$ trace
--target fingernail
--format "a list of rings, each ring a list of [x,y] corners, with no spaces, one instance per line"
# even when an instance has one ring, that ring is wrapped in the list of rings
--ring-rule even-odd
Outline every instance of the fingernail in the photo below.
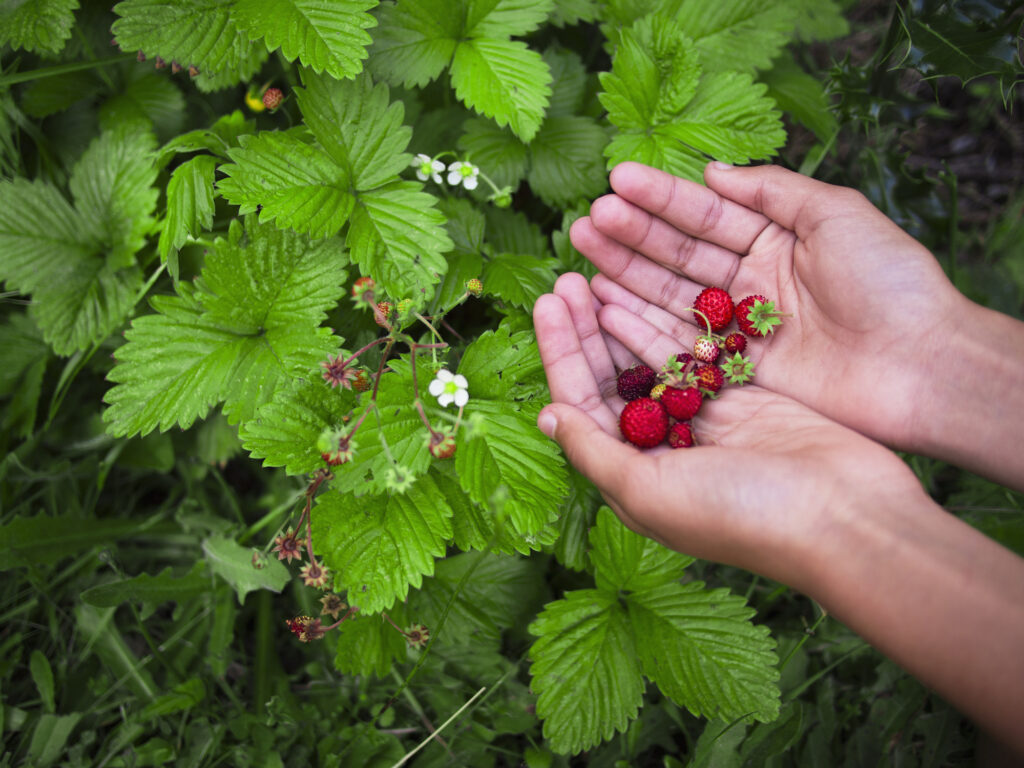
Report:
[[[549,438],[553,438],[557,424],[557,420],[553,414],[547,411],[543,411],[539,414],[537,423],[540,430]]]
[[[719,161],[714,161],[709,164],[717,170],[729,170],[733,168],[733,166],[729,164]]]

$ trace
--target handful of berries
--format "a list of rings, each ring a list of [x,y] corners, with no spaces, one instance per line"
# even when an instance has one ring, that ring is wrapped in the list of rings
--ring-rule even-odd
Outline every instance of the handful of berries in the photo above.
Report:
[[[754,365],[743,353],[747,345],[747,337],[762,338],[782,323],[773,302],[760,295],[748,296],[735,305],[727,292],[719,287],[708,287],[696,298],[692,309],[703,321],[706,330],[696,340],[692,354],[684,352],[672,356],[658,374],[647,365],[636,365],[620,373],[617,382],[618,395],[628,402],[620,415],[620,432],[630,443],[642,448],[654,447],[665,441],[673,448],[690,447],[697,443],[690,420],[697,414],[705,398],[715,398],[726,382],[742,385],[754,378]],[[735,317],[741,332],[732,332],[723,337],[716,333],[725,329]],[[716,365],[723,350],[733,356],[726,355],[723,363]]]

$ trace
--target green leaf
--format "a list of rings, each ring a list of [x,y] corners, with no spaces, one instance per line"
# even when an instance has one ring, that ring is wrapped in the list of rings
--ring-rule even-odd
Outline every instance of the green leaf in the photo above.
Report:
[[[526,175],[529,166],[528,149],[508,128],[501,128],[492,121],[478,118],[472,118],[464,123],[463,128],[464,134],[458,139],[458,147],[465,154],[500,187],[509,186],[515,189]]]
[[[112,8],[119,17],[111,27],[118,45],[125,50],[141,50],[148,58],[159,56],[168,62],[178,62],[182,67],[195,66],[201,71],[196,83],[202,90],[217,90],[251,78],[267,58],[266,50],[250,44],[247,34],[238,26],[232,17],[233,0],[124,0]]]
[[[515,254],[503,253],[486,260],[484,264],[483,281],[488,292],[497,296],[514,305],[530,310],[537,299],[543,294],[551,291],[557,276],[554,270],[558,262],[550,258],[539,258],[526,254]]]
[[[232,19],[248,33],[250,39],[254,41],[262,38],[270,52],[280,47],[283,55],[290,62],[297,58],[306,66],[318,73],[325,71],[336,79],[351,77],[360,72],[372,37],[364,30],[375,25],[375,19],[365,11],[377,6],[377,0],[334,0],[330,5],[314,0],[236,0],[232,10]]]
[[[178,166],[173,173],[167,186],[167,207],[165,224],[159,240],[158,249],[162,260],[167,261],[172,250],[176,251],[182,247],[190,236],[199,238],[201,231],[211,228],[215,209],[214,198],[214,175],[217,160],[211,155],[199,155]],[[177,278],[176,262],[172,274]]]
[[[253,564],[253,549],[238,545],[234,540],[220,536],[214,536],[203,541],[202,548],[208,565],[212,572],[220,576],[235,589],[239,604],[243,604],[246,596],[250,592],[263,589],[279,593],[291,579],[291,574],[285,566],[277,560],[268,558],[264,560],[262,568],[256,568]]]
[[[703,177],[703,170],[707,162],[707,158],[668,135],[660,127],[652,132],[634,133],[621,133],[615,136],[604,150],[605,155],[608,159],[607,168],[610,169],[622,162],[632,161],[655,167],[678,176],[700,182]]]
[[[391,103],[387,86],[383,84],[374,85],[369,75],[342,82],[306,75],[304,89],[297,89],[296,94],[306,124],[320,144],[341,168],[356,190],[372,190],[391,181],[409,166],[411,156],[405,153],[411,134],[411,129],[403,125],[404,108],[401,102]]]
[[[310,241],[300,235],[257,224],[250,217],[244,227],[238,219],[231,223],[227,240],[218,239],[193,290],[185,284],[177,297],[155,297],[152,302],[157,313],[137,318],[126,335],[129,342],[116,351],[118,363],[107,377],[117,385],[105,395],[111,407],[103,414],[110,433],[120,436],[167,429],[175,423],[186,429],[222,399],[230,423],[249,420],[260,405],[272,401],[275,391],[295,377],[306,375],[337,348],[337,342],[320,323],[344,291],[344,257],[336,240]]]
[[[437,486],[429,476],[419,478],[406,493],[358,498],[331,491],[319,497],[312,514],[313,541],[324,562],[335,574],[336,589],[348,588],[348,602],[367,614],[389,609],[396,600],[404,600],[411,585],[419,589],[423,576],[433,574],[435,558],[443,556],[447,539],[451,538],[451,510]]]
[[[170,692],[159,697],[145,706],[138,714],[138,721],[144,723],[155,718],[193,709],[205,699],[206,693],[204,684],[200,678],[194,677],[173,687]]]
[[[529,146],[532,163],[528,178],[530,189],[549,205],[558,208],[574,203],[581,198],[592,199],[601,195],[607,188],[607,179],[602,154],[608,142],[608,135],[592,118],[579,116],[549,117]]]
[[[334,665],[344,675],[374,675],[380,678],[386,677],[396,662],[404,660],[407,655],[407,641],[382,615],[364,615],[357,613],[337,628],[337,647]],[[387,613],[400,628],[406,623],[406,607],[399,602]]]
[[[370,63],[373,71],[393,84],[408,88],[421,87],[438,77],[451,60],[458,40],[463,34],[461,14],[453,13],[448,0],[419,0],[418,2],[382,3],[378,11],[379,27],[375,31]]]
[[[464,4],[467,9],[467,20],[464,34],[473,37],[489,37],[496,38],[525,35],[533,31],[544,22],[554,6],[554,0],[465,0]]]
[[[496,330],[483,332],[467,347],[460,361],[458,372],[467,378],[471,399],[506,400],[522,401],[540,397],[547,398],[547,385],[534,334],[528,331],[511,332],[509,325],[503,324]]]
[[[551,521],[566,490],[566,475],[560,451],[536,429],[534,411],[518,411],[513,403],[475,399],[471,385],[469,402],[466,407],[467,418],[480,420],[470,439],[463,441],[455,455],[456,470],[462,487],[474,502],[486,504],[497,496],[505,496],[505,509],[515,529],[522,534],[535,534]]]
[[[324,429],[340,427],[355,403],[352,391],[336,391],[320,378],[297,379],[291,386],[279,388],[272,401],[258,408],[253,419],[244,423],[239,432],[244,447],[254,459],[264,459],[263,465],[267,467],[284,467],[287,473],[293,475],[305,475],[325,466],[316,442]]]
[[[93,519],[86,526],[81,519],[71,515],[51,517],[41,515],[29,518],[16,516],[0,528],[0,572],[19,567],[46,566],[98,546],[107,546],[121,539],[137,534],[152,524],[155,520],[135,519]]]
[[[551,73],[538,52],[529,49],[525,43],[518,41],[481,38],[461,42],[456,49],[451,67],[451,79],[458,98],[477,112],[495,120],[499,126],[507,125],[524,142],[531,141],[543,120],[550,93]]]
[[[51,714],[55,712],[54,687],[54,680],[51,666],[45,655],[37,649],[32,652],[30,657],[29,670],[43,703],[44,710]]]
[[[221,117],[208,129],[197,129],[178,136],[168,142],[159,150],[157,166],[163,168],[175,153],[190,153],[202,150],[206,150],[224,159],[228,159],[227,150],[237,147],[241,136],[255,134],[255,122],[247,119],[239,109]]]
[[[547,113],[548,118],[577,115],[581,109],[586,93],[588,77],[586,69],[580,56],[574,51],[550,47],[542,55],[552,74],[552,90],[549,107]]]
[[[760,75],[760,80],[767,85],[767,96],[774,100],[778,107],[792,116],[815,134],[820,141],[827,142],[832,138],[838,129],[836,117],[831,111],[829,99],[820,80],[805,72],[797,63],[791,54],[783,53],[773,64],[772,68]]]
[[[631,594],[626,598],[631,625],[636,637],[645,639],[636,646],[644,674],[657,684],[664,694],[696,715],[728,720],[751,717],[764,722],[772,721],[779,713],[777,657],[772,650],[775,644],[766,627],[753,625],[749,620],[754,613],[740,597],[729,594],[727,589],[705,590],[699,581],[683,585],[671,583]]]
[[[550,256],[549,240],[540,227],[521,212],[493,207],[489,207],[484,211],[487,225],[487,242],[495,252],[530,254],[541,258]]]
[[[808,42],[818,40],[829,40],[845,36],[849,33],[849,24],[844,16],[842,7],[834,0],[791,0],[790,5],[794,6],[795,16],[796,33],[799,39]]]
[[[428,288],[438,282],[447,269],[447,262],[442,255],[453,247],[444,227],[444,216],[435,208],[436,198],[422,190],[422,183],[409,181],[396,181],[378,189],[359,193],[346,239],[351,260],[359,265],[362,273],[372,275],[387,295],[398,298],[429,296]]]
[[[682,0],[676,19],[686,35],[693,39],[700,53],[701,62],[709,72],[739,71],[749,73],[769,67],[771,61],[794,34],[796,19],[796,9],[790,0],[735,0],[725,3],[708,4],[705,0]]]
[[[595,576],[598,587],[613,592],[620,591],[638,591],[652,589],[677,581],[681,578],[685,569],[694,559],[671,550],[646,537],[629,530],[607,506],[599,510],[595,527],[590,532],[590,553],[595,569]]]
[[[85,647],[80,651],[79,660],[87,660],[94,652],[115,680],[124,679],[127,687],[143,700],[150,701],[155,698],[156,686],[149,671],[136,657],[125,641],[114,619],[115,608],[101,610],[84,603],[79,603],[74,606],[76,630],[85,641]]]
[[[55,763],[63,755],[69,738],[82,716],[81,712],[65,715],[43,714],[36,725],[29,745],[27,757],[30,764],[39,768],[47,768]]]
[[[538,638],[530,650],[532,683],[531,688],[538,696],[536,712],[544,720],[543,734],[557,752],[579,753],[625,730],[630,720],[635,718],[643,699],[643,684],[637,657],[637,649],[625,614],[614,595],[596,590],[566,592],[564,599],[547,604],[528,630]]]
[[[13,49],[23,49],[36,52],[58,53],[71,35],[74,24],[73,12],[79,7],[78,0],[15,0],[2,3],[0,7],[0,48],[7,44]]]
[[[131,122],[139,123],[142,130],[151,130],[164,139],[177,133],[181,129],[186,112],[184,96],[173,81],[157,72],[132,66],[125,71],[123,80],[115,94],[103,103],[99,111],[101,129],[110,132]]]
[[[137,576],[95,586],[83,591],[80,598],[85,602],[98,607],[114,607],[126,602],[140,603],[152,607],[169,601],[182,602],[194,598],[211,590],[213,585],[202,561],[198,561],[188,573],[177,577],[172,575],[170,567],[166,568],[155,576],[144,573]]]
[[[583,22],[594,22],[599,16],[599,5],[598,0],[555,0],[555,4],[550,21],[557,27],[571,26]]]
[[[327,237],[336,234],[348,219],[355,202],[350,189],[350,179],[322,148],[305,143],[298,137],[300,130],[285,132],[263,132],[256,136],[240,136],[238,148],[227,151],[234,163],[222,166],[220,170],[229,177],[219,181],[217,187],[227,201],[240,207],[240,215],[260,210],[261,223],[276,221],[277,226],[306,233],[313,237]]]
[[[64,110],[82,99],[91,98],[102,88],[102,82],[92,70],[67,73],[59,77],[52,77],[33,80],[26,88],[21,97],[21,107],[24,112],[32,117],[43,118]]]

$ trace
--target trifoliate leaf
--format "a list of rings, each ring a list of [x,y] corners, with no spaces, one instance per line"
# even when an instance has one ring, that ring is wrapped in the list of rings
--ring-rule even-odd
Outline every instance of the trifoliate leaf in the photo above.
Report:
[[[444,556],[446,541],[451,535],[451,510],[437,486],[429,476],[422,476],[405,493],[357,498],[331,490],[319,497],[312,513],[313,538],[315,549],[335,574],[336,590],[348,589],[348,603],[359,607],[362,613],[373,613],[389,609],[396,600],[404,600],[411,586],[420,588],[423,576],[434,572],[434,558]]]
[[[306,76],[304,89],[297,89],[296,94],[306,124],[321,145],[342,169],[356,190],[371,190],[389,182],[408,167],[411,156],[404,153],[412,131],[402,124],[404,112],[401,102],[390,103],[388,86],[382,84],[374,85],[370,77],[365,75],[350,81],[335,81],[325,77]]]
[[[337,233],[347,220],[354,205],[349,179],[343,168],[337,165],[323,149],[303,142],[295,131],[283,132],[263,132],[256,136],[243,136],[239,138],[240,148],[229,150],[233,164],[221,166],[221,170],[229,177],[218,182],[218,189],[228,202],[240,206],[240,215],[260,210],[260,222],[276,221],[278,227],[287,227],[314,237],[326,237]]]
[[[259,406],[272,400],[276,390],[294,377],[306,375],[337,348],[337,342],[320,323],[343,292],[345,258],[338,240],[312,241],[294,233],[280,231],[249,218],[244,227],[238,219],[232,222],[227,240],[217,239],[194,290],[180,285],[181,296],[153,298],[156,313],[138,318],[126,335],[128,342],[116,352],[118,362],[107,378],[117,384],[105,397],[111,406],[104,415],[110,433],[120,436],[167,429],[176,424],[186,429],[222,399],[231,424],[248,420]]]
[[[587,749],[625,729],[642,704],[644,687],[637,657],[638,650],[625,613],[614,594],[596,590],[566,592],[563,599],[548,604],[528,629],[538,638],[530,649],[532,689],[538,696],[537,715],[544,720],[543,734],[555,751],[574,753]]]
[[[492,121],[478,118],[472,118],[464,123],[463,128],[464,134],[459,138],[458,147],[500,187],[509,186],[515,189],[526,174],[529,166],[528,149],[508,128],[501,128]]]
[[[356,400],[352,391],[332,389],[321,377],[296,380],[291,386],[279,388],[272,401],[258,408],[253,418],[242,425],[239,432],[244,447],[254,459],[263,459],[266,467],[284,467],[287,474],[298,475],[307,474],[325,466],[316,442],[324,429],[342,427]]]
[[[444,216],[435,208],[436,198],[422,190],[422,183],[407,181],[396,181],[378,189],[359,193],[346,240],[352,261],[359,264],[362,274],[371,274],[389,296],[404,296],[424,294],[429,287],[438,282],[448,267],[442,254],[451,249],[452,243],[444,229]]]
[[[515,529],[524,534],[536,533],[552,520],[566,489],[566,476],[562,456],[556,446],[536,429],[534,410],[519,411],[513,403],[475,399],[470,387],[470,399],[465,411],[469,418],[476,414],[484,418],[469,439],[462,441],[455,455],[456,470],[462,487],[475,502],[486,504],[497,494],[507,494],[505,509]]]
[[[390,672],[395,661],[405,660],[407,653],[407,642],[404,636],[381,615],[366,615],[357,613],[338,627],[335,666],[341,673],[351,675],[373,675],[383,678]],[[388,611],[389,616],[400,628],[407,623],[405,606],[399,602]],[[334,621],[326,617],[321,617],[321,621]]]
[[[531,190],[549,205],[556,208],[573,203],[581,198],[592,199],[603,193],[608,185],[602,154],[608,142],[608,135],[593,119],[580,116],[548,117],[530,145],[531,167],[528,178]]]
[[[176,251],[184,245],[189,236],[198,237],[202,231],[211,227],[214,213],[214,173],[216,169],[216,159],[209,155],[199,155],[178,166],[172,174],[167,186],[167,209],[164,227],[159,240],[158,249],[162,259],[167,261],[172,251]],[[172,275],[177,278],[177,258],[173,262]]]
[[[528,331],[511,332],[507,324],[502,324],[497,330],[484,332],[471,343],[463,354],[458,371],[468,379],[471,398],[505,401],[519,401],[546,396],[547,388],[543,368],[534,334]]]
[[[740,597],[730,594],[727,589],[705,590],[699,581],[683,585],[671,583],[631,594],[626,598],[631,625],[637,638],[644,638],[636,647],[644,673],[670,698],[696,715],[729,720],[750,717],[767,723],[778,715],[779,706],[777,658],[772,649],[775,644],[766,626],[754,626],[749,620],[754,613]]]
[[[438,77],[451,60],[458,40],[463,34],[463,21],[460,13],[453,13],[449,0],[418,0],[418,2],[382,3],[378,11],[379,27],[375,30],[369,65],[372,70],[392,83],[408,88],[421,87]]]
[[[58,53],[71,35],[74,24],[73,12],[80,6],[78,0],[22,0],[14,2],[6,2],[0,5],[0,48],[9,45],[13,49],[24,49],[28,51]]]
[[[522,41],[477,38],[460,43],[455,52],[451,67],[452,84],[459,99],[479,113],[494,119],[500,127],[508,125],[523,142],[531,141],[543,120],[550,93],[551,73],[538,52],[529,49]]]
[[[591,558],[595,567],[595,576],[598,587],[611,591],[634,591],[650,589],[676,581],[682,576],[685,569],[694,559],[668,549],[654,541],[628,529],[608,507],[602,507],[599,511],[595,527],[590,531]]]
[[[232,539],[216,536],[203,541],[202,546],[206,561],[212,571],[223,578],[235,589],[239,604],[243,603],[248,592],[264,589],[279,593],[291,579],[291,574],[285,566],[277,560],[266,558],[261,569],[253,566],[253,550],[238,544]]]
[[[151,158],[152,136],[127,128],[105,133],[93,141],[73,170],[69,186],[76,202],[73,209],[56,189],[40,181],[0,182],[0,275],[9,288],[33,295],[32,314],[47,340],[58,354],[67,355],[107,336],[130,309],[142,278],[133,258],[152,226],[157,193],[151,186],[156,174]]]
[[[532,309],[534,303],[541,295],[550,291],[557,276],[554,269],[558,262],[550,258],[539,258],[526,254],[498,254],[484,263],[483,277],[488,293],[496,295],[508,302],[528,310]]]
[[[159,56],[168,62],[178,62],[182,67],[195,66],[201,72],[196,83],[206,90],[215,90],[252,77],[268,54],[260,47],[251,45],[247,35],[232,18],[232,0],[123,0],[112,9],[120,17],[111,27],[118,45],[125,50],[141,50],[148,58]]]
[[[340,79],[354,76],[360,72],[372,37],[364,30],[375,25],[374,17],[365,12],[377,5],[377,0],[336,0],[328,4],[312,0],[236,0],[232,10],[232,19],[247,32],[252,41],[262,38],[270,52],[280,47],[283,55],[290,62],[297,58],[306,66],[318,73],[325,71],[333,77]]]
[[[623,133],[616,135],[604,150],[609,171],[621,162],[632,161],[658,168],[677,176],[697,181],[702,179],[707,158],[662,132],[662,126],[649,132]]]
[[[796,19],[794,4],[788,0],[739,0],[710,4],[703,0],[682,0],[676,18],[684,33],[695,41],[702,63],[709,72],[739,71],[751,73],[755,70],[767,68],[772,60],[793,35]]]
[[[481,552],[459,554],[438,562],[433,577],[424,580],[422,588],[409,599],[409,612],[430,628],[437,627],[448,603],[454,598],[443,628],[433,636],[446,643],[464,645],[498,640],[502,630],[516,625],[530,607],[531,597],[536,597],[542,585],[541,573],[526,559]],[[471,576],[460,586],[460,581],[471,568]]]
[[[533,31],[544,22],[554,6],[554,0],[472,0],[463,3],[467,9],[467,18],[464,34],[473,37],[489,37],[496,38],[525,35]]]

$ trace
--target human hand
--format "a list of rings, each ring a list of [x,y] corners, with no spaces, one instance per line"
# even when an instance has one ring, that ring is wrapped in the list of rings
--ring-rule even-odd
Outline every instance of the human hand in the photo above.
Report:
[[[542,413],[538,425],[561,445],[572,464],[594,482],[614,511],[634,530],[688,554],[744,567],[801,588],[813,582],[829,541],[841,540],[844,524],[855,515],[862,524],[864,515],[925,494],[905,464],[888,450],[783,395],[757,385],[729,388],[721,399],[707,402],[693,422],[701,447],[690,449],[657,448],[643,452],[620,440],[617,417],[624,404],[616,393],[616,371],[640,360],[656,370],[683,345],[665,346],[663,337],[637,357],[600,331],[595,311],[599,306],[582,275],[568,273],[558,279],[553,294],[542,296],[534,306],[534,325],[553,401]]]
[[[948,280],[932,255],[854,190],[832,186],[777,167],[735,168],[710,164],[704,173],[708,188],[636,163],[622,163],[611,172],[612,193],[593,202],[590,215],[573,224],[571,241],[601,272],[592,281],[593,293],[604,306],[597,313],[602,329],[634,350],[653,350],[660,367],[670,351],[690,348],[698,332],[696,315],[685,311],[705,285],[720,285],[737,301],[750,294],[763,294],[789,315],[777,333],[748,344],[747,353],[756,365],[756,384],[794,400],[886,444],[908,450],[921,449],[921,392],[932,378],[950,375],[941,348],[959,330],[971,305]],[[729,408],[742,407],[730,390]]]

